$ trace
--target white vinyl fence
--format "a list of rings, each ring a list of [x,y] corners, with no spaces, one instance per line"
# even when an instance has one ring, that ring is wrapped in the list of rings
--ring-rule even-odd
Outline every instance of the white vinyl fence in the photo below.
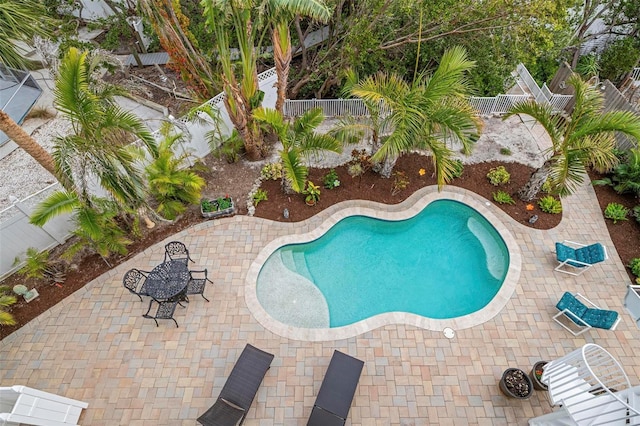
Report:
[[[33,247],[40,251],[49,249],[65,242],[73,229],[74,225],[69,214],[60,215],[51,220],[42,228],[29,223],[29,218],[36,206],[50,194],[60,188],[60,184],[56,183],[22,200],[15,202],[12,206],[0,211],[0,278],[10,274],[21,266],[22,262],[17,266],[13,266],[16,256],[23,257],[28,248]]]

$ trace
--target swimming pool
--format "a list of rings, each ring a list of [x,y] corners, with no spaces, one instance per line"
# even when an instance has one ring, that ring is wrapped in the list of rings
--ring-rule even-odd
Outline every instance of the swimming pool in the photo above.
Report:
[[[257,299],[268,314],[278,321],[295,327],[310,328],[343,327],[387,312],[403,312],[433,319],[448,319],[466,316],[486,307],[500,290],[509,268],[509,251],[500,235],[490,223],[473,208],[454,200],[437,200],[430,203],[413,217],[396,221],[384,220],[358,215],[343,218],[319,238],[306,243],[284,245],[271,253],[258,274],[256,287]]]

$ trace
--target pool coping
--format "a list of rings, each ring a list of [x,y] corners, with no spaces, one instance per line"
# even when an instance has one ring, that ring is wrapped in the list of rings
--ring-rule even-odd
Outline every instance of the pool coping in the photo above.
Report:
[[[522,257],[520,248],[512,234],[494,212],[496,208],[492,203],[472,192],[461,188],[449,187],[445,190],[438,192],[436,187],[427,187],[418,191],[401,203],[392,205],[363,200],[354,200],[342,202],[320,213],[328,216],[321,224],[310,231],[306,231],[310,219],[301,222],[291,223],[291,234],[277,238],[266,244],[249,267],[245,280],[245,301],[251,314],[263,327],[280,336],[294,340],[309,341],[322,341],[347,339],[387,325],[402,324],[411,325],[428,330],[442,331],[446,328],[457,330],[469,328],[487,322],[498,314],[512,297],[521,274]],[[333,226],[346,217],[359,215],[385,220],[402,220],[410,218],[422,211],[427,205],[436,200],[451,200],[460,202],[474,209],[489,221],[502,238],[509,252],[510,264],[502,286],[493,299],[482,309],[474,313],[450,319],[434,319],[404,312],[391,312],[377,315],[347,326],[332,328],[301,328],[285,324],[273,318],[262,306],[257,297],[257,278],[262,267],[272,253],[278,248],[284,245],[308,242],[316,239],[323,235]]]

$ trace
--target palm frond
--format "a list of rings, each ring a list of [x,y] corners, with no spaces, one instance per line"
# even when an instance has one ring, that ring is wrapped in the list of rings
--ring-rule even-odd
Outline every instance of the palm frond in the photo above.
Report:
[[[54,217],[64,213],[70,213],[80,206],[78,196],[74,193],[63,191],[57,191],[52,193],[35,208],[30,217],[30,223],[31,223],[37,226],[43,226],[47,222]]]
[[[312,108],[299,117],[294,121],[293,128],[294,133],[299,136],[305,137],[310,134],[313,134],[314,130],[323,122],[325,117],[321,108]]]
[[[301,157],[297,150],[293,149],[281,152],[281,159],[283,167],[284,176],[289,179],[293,190],[297,193],[302,192],[308,175],[308,169],[302,162]]]

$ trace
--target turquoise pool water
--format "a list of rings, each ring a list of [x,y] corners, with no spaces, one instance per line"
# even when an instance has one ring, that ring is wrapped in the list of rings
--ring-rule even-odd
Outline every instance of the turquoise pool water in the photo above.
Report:
[[[499,291],[508,270],[509,256],[506,245],[494,227],[481,215],[473,209],[459,202],[448,200],[439,200],[431,203],[413,218],[400,221],[387,221],[361,216],[351,216],[340,221],[321,237],[308,243],[283,246],[272,253],[261,269],[257,282],[257,298],[267,312],[281,322],[298,327],[341,327],[386,312],[406,312],[436,319],[454,318],[476,312],[488,304]]]

